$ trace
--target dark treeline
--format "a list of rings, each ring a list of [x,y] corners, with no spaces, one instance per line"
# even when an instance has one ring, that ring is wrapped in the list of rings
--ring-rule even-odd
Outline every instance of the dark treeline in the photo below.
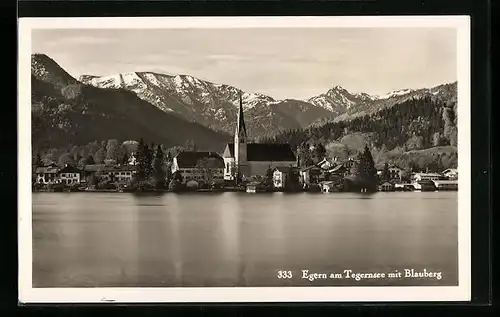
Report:
[[[430,147],[448,145],[456,146],[457,142],[456,111],[456,102],[445,102],[433,100],[429,97],[424,98],[409,100],[392,107],[384,109],[374,114],[357,117],[349,121],[329,122],[321,126],[312,127],[302,130],[297,129],[284,132],[271,136],[259,138],[259,142],[266,143],[289,143],[295,150],[304,142],[310,141],[328,143],[337,140],[353,132],[372,133],[373,137],[371,146],[379,148],[383,146],[389,151],[397,147],[404,147],[408,150],[429,148]]]

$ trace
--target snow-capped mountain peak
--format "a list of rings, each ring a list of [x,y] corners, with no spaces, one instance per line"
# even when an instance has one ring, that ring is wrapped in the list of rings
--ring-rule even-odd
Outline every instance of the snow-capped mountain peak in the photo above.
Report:
[[[378,97],[377,99],[386,99],[398,96],[400,96],[408,94],[413,92],[416,90],[410,89],[398,89],[400,90],[395,90],[384,95]]]

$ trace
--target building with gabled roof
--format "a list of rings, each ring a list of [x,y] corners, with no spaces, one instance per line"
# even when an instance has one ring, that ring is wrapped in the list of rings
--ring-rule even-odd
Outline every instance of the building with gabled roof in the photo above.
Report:
[[[179,172],[185,182],[190,180],[211,182],[216,181],[223,181],[224,175],[224,161],[218,153],[213,152],[184,151],[179,153],[173,158],[173,162],[171,168],[172,173]]]
[[[248,179],[252,176],[257,175],[264,175],[269,168],[280,167],[297,167],[296,157],[289,144],[249,143],[246,128],[243,111],[242,99],[240,95],[240,104],[236,129],[234,137],[234,142],[227,144],[223,153],[224,167],[224,179],[229,180],[234,180],[237,174],[241,175],[241,179]]]
[[[82,172],[83,171],[71,165],[67,164],[66,163],[65,167],[60,170],[59,171],[59,179],[61,183],[68,185],[79,184],[81,180]]]
[[[41,167],[37,167],[35,170],[36,179],[36,183],[41,184],[52,184],[57,183],[59,179],[58,174],[60,169],[54,164],[55,165],[50,165]]]

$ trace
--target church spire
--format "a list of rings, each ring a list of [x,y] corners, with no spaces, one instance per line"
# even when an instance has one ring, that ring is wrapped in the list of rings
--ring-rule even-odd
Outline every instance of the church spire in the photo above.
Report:
[[[247,138],[247,134],[243,111],[242,99],[242,95],[240,93],[239,98],[240,103],[239,107],[238,120],[236,130],[236,136],[238,136],[240,142],[246,142]]]

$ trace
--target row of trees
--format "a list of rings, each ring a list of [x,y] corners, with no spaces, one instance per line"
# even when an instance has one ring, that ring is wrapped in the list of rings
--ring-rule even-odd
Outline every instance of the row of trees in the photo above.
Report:
[[[159,189],[164,189],[168,179],[172,178],[170,166],[171,162],[169,153],[165,154],[161,145],[156,146],[152,143],[149,147],[141,137],[138,143],[136,154],[137,164],[137,170],[133,180],[132,185],[137,187],[142,190],[148,187]]]
[[[347,179],[349,181],[347,190],[353,190],[357,191],[360,190],[369,192],[373,192],[377,190],[378,181],[377,172],[373,158],[368,146],[365,146],[364,151],[359,153],[356,158],[356,162],[351,169],[350,174]]]

